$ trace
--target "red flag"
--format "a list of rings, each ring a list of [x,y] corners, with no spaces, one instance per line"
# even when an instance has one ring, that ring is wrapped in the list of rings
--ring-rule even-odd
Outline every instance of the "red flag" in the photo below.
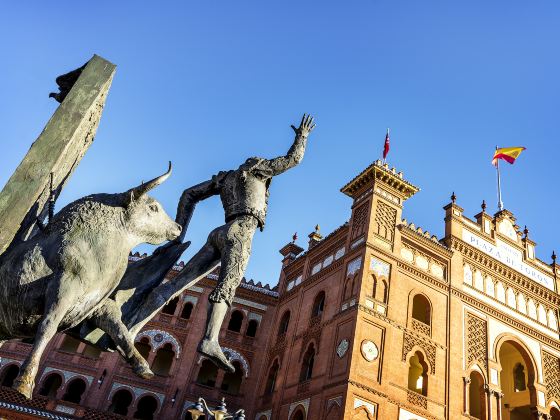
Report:
[[[390,149],[390,144],[389,129],[387,129],[384,146],[383,153],[383,159],[385,160],[388,153]]]

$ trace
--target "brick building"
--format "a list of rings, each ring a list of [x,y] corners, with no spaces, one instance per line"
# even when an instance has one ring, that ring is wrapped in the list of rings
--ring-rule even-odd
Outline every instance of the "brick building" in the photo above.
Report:
[[[219,339],[237,367],[237,374],[224,374],[195,352],[203,331],[207,297],[217,278],[213,274],[168,304],[136,338],[138,350],[145,355],[157,376],[151,380],[138,380],[116,354],[103,353],[61,334],[52,342],[39,371],[34,399],[28,403],[8,388],[0,389],[0,414],[9,418],[124,418],[191,419],[186,409],[200,395],[214,404],[224,395],[230,409],[244,407],[250,420],[359,419],[479,419],[489,420],[560,419],[560,342],[558,329],[559,287],[559,266],[538,260],[528,230],[520,231],[512,213],[506,210],[490,215],[483,210],[471,220],[454,199],[444,207],[445,235],[441,240],[401,218],[404,204],[419,190],[401,175],[377,160],[340,190],[351,199],[350,220],[322,239],[318,229],[310,235],[306,251],[292,241],[280,250],[283,258],[278,285],[274,288],[243,281]],[[0,384],[9,386],[29,348],[27,344],[12,342],[0,348]],[[169,275],[170,282],[182,267],[178,265]]]

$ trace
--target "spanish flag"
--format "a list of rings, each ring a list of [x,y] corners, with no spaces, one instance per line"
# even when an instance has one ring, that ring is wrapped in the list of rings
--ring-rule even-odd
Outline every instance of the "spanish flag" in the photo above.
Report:
[[[526,147],[508,147],[506,148],[497,148],[493,157],[492,163],[495,167],[498,163],[498,159],[502,159],[506,161],[511,164],[513,164],[517,158]]]

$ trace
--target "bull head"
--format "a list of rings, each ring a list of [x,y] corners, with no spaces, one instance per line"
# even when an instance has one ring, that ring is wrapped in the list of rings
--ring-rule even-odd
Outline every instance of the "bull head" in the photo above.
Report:
[[[155,178],[151,180],[146,183],[142,182],[139,186],[133,188],[124,193],[125,197],[125,201],[124,205],[127,206],[132,202],[140,198],[145,194],[165,181],[171,175],[172,169],[172,164],[169,160],[169,166],[167,172],[162,175]]]
[[[167,173],[131,189],[124,193],[125,219],[125,224],[129,232],[133,234],[140,242],[146,242],[152,244],[159,244],[166,240],[175,240],[180,234],[182,229],[180,225],[176,223],[168,216],[159,202],[153,198],[148,196],[147,192],[154,188],[166,180],[170,176],[172,169],[172,165],[170,161]]]

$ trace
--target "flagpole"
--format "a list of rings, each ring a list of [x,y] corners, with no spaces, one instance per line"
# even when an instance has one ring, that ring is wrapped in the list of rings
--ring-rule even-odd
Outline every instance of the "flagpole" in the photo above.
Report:
[[[499,168],[499,160],[501,159],[496,159],[497,180],[498,196],[498,210],[501,211],[503,210],[503,204],[501,194],[501,180]],[[496,151],[498,149],[497,145],[496,147]]]

